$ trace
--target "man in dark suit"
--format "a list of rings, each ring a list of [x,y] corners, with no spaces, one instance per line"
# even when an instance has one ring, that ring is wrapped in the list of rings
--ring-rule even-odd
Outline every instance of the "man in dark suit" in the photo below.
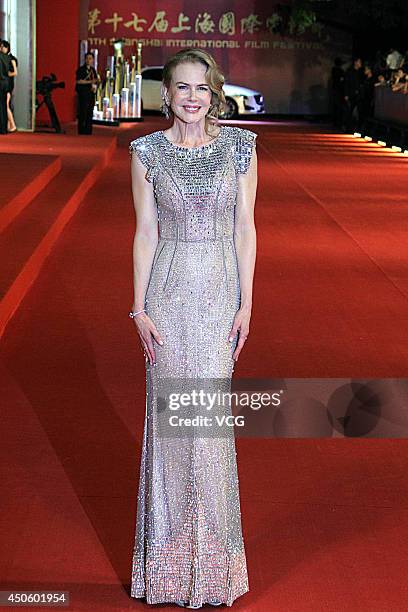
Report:
[[[362,86],[364,74],[363,75],[362,60],[360,57],[356,57],[351,65],[348,69],[345,74],[344,92],[345,108],[345,121],[346,131],[353,132],[356,126],[360,121],[360,108],[362,96]],[[354,112],[356,111],[358,115],[357,122],[354,118]]]
[[[9,77],[8,75],[12,68],[10,60],[8,56],[4,53],[0,53],[0,134],[7,134],[7,94],[9,87]]]
[[[361,103],[359,113],[359,121],[358,129],[360,130],[364,129],[366,119],[373,116],[374,112],[375,86],[376,79],[375,78],[371,66],[367,64],[364,68],[364,73],[365,77],[362,86]]]
[[[344,103],[344,90],[345,72],[342,67],[343,63],[342,59],[340,57],[336,57],[334,61],[334,65],[331,72],[332,98],[332,120],[335,127],[342,128]]]
[[[85,63],[76,70],[76,91],[78,95],[78,134],[92,134],[92,119],[95,102],[95,94],[98,74],[93,66],[94,56],[90,51],[85,56]]]

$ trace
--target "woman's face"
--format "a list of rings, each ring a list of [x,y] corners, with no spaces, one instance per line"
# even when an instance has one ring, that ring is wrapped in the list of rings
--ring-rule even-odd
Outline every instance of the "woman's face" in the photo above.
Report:
[[[187,123],[194,123],[203,120],[209,109],[211,102],[212,93],[210,88],[206,81],[206,73],[207,67],[200,63],[186,62],[182,62],[173,70],[171,86],[168,92],[168,97],[172,111],[178,118]]]

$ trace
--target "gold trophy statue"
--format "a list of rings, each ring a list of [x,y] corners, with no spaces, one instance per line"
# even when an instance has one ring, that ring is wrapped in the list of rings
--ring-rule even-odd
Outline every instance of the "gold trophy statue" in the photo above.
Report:
[[[129,115],[129,76],[130,78],[129,62],[126,60],[124,64],[123,77],[123,86],[121,90],[121,117],[126,119]]]
[[[121,118],[121,94],[124,82],[124,65],[123,48],[125,43],[125,39],[119,39],[113,42],[115,61],[115,76],[114,91],[112,97],[113,114],[115,119]]]
[[[98,103],[99,115],[102,123],[113,125],[119,125],[119,122],[130,122],[143,121],[141,114],[142,98],[141,94],[142,90],[141,59],[142,43],[138,42],[136,55],[131,55],[131,62],[124,57],[123,50],[125,43],[124,38],[113,41],[114,56],[108,56],[104,84],[99,88]]]
[[[130,83],[131,83],[135,82],[136,66],[136,55],[132,55],[131,57],[132,69],[131,68]]]
[[[142,83],[141,66],[142,42],[137,42],[137,54],[132,56],[132,63],[133,63],[131,75],[130,92],[130,116],[137,121],[143,121],[141,110],[142,96]]]

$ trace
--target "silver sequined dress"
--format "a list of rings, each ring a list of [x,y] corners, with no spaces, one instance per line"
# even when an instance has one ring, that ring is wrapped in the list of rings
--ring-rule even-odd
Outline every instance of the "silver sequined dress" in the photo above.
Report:
[[[140,469],[135,541],[132,564],[131,597],[145,597],[148,604],[183,601],[198,605],[217,600],[231,606],[235,599],[249,590],[245,550],[242,536],[239,491],[234,433],[208,435],[191,431],[182,438],[161,435],[160,422],[159,379],[190,379],[231,381],[234,362],[232,355],[238,339],[229,344],[227,338],[240,303],[239,273],[233,235],[238,182],[238,174],[247,172],[256,142],[257,133],[237,127],[222,126],[218,136],[210,143],[198,147],[188,148],[171,143],[161,130],[138,138],[130,143],[130,153],[136,152],[147,171],[146,179],[153,184],[158,216],[159,238],[146,295],[146,311],[155,324],[164,342],[162,347],[155,342],[156,366],[146,363],[146,407]]]

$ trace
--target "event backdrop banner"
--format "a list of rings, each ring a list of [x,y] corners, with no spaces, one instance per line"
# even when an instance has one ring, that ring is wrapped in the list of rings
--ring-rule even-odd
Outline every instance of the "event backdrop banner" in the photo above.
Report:
[[[100,74],[105,70],[107,56],[113,54],[112,41],[121,38],[125,39],[124,55],[129,58],[135,51],[137,41],[143,42],[143,66],[163,65],[168,57],[185,47],[194,47],[206,50],[212,54],[223,70],[227,82],[257,90],[264,96],[266,112],[284,114],[318,114],[328,112],[328,84],[333,58],[339,55],[349,60],[351,48],[351,38],[346,32],[325,25],[300,33],[297,29],[280,34],[276,32],[279,27],[281,16],[278,5],[285,5],[285,1],[276,2],[264,0],[242,0],[238,1],[210,0],[191,2],[172,0],[151,0],[147,3],[133,0],[90,0],[87,4],[87,26],[88,48],[98,49]]]

